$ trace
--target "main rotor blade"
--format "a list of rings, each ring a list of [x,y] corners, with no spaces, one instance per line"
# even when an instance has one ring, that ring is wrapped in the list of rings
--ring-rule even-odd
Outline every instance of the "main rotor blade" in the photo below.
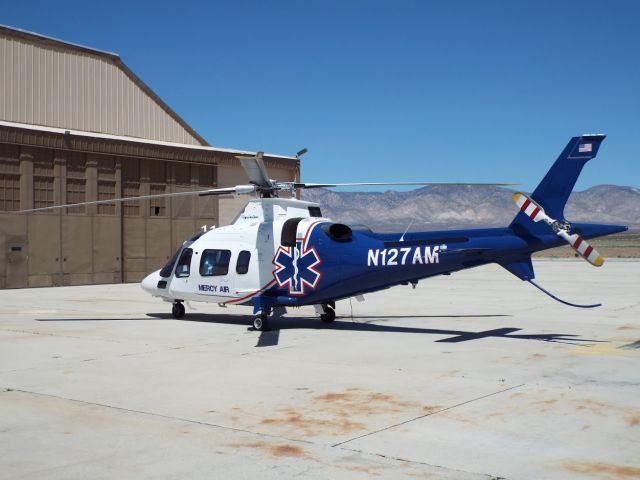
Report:
[[[252,193],[256,188],[252,185],[242,185],[242,186],[183,192],[182,192],[126,197],[103,200],[91,201],[51,206],[17,211],[16,213],[29,213],[41,211],[52,210],[63,208],[69,208],[82,206],[120,203],[161,198],[188,196],[197,196],[218,195],[240,193]]]
[[[235,156],[240,162],[250,180],[251,183],[262,187],[272,187],[273,183],[269,178],[263,159],[263,152],[257,152],[256,157],[244,156]]]
[[[465,182],[354,182],[352,183],[334,183],[330,184],[326,183],[295,183],[292,185],[296,188],[324,188],[339,187],[362,186],[514,186],[520,184],[514,183],[499,183]]]

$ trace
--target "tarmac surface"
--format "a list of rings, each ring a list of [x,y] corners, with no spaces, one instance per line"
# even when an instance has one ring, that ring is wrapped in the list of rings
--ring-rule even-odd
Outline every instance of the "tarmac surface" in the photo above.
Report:
[[[495,265],[420,282],[417,288],[398,287],[367,296],[365,302],[344,301],[337,304],[338,319],[328,326],[317,320],[311,307],[291,311],[284,318],[272,319],[270,333],[247,330],[251,317],[248,308],[195,304],[182,321],[170,317],[170,304],[149,297],[136,284],[9,290],[0,293],[0,479],[172,478],[347,479],[373,478],[486,479],[640,478],[640,261],[609,261],[599,270],[576,260],[535,261],[538,282],[561,298],[580,303],[603,302],[599,309],[580,309],[563,306]]]

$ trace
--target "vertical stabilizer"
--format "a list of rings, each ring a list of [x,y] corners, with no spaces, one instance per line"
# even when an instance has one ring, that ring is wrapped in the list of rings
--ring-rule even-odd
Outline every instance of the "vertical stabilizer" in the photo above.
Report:
[[[548,216],[560,221],[564,221],[564,209],[568,199],[585,164],[596,156],[605,135],[597,134],[587,134],[572,138],[530,197],[542,207]],[[524,213],[519,212],[510,226],[513,227],[518,225],[523,226],[531,233],[547,232],[547,227],[541,223],[533,223]]]
[[[579,137],[573,137],[533,193],[531,197],[543,207],[549,216],[558,219],[564,219],[564,207],[586,162],[594,158],[597,154],[601,143],[606,135],[596,134],[587,134]]]

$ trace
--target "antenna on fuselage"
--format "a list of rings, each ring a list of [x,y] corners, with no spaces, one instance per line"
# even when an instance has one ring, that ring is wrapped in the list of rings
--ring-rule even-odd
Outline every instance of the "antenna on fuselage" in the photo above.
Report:
[[[414,219],[411,219],[411,220],[403,233],[400,238],[399,241],[402,242],[404,241],[404,237],[405,235],[408,231],[411,226],[412,226]]]

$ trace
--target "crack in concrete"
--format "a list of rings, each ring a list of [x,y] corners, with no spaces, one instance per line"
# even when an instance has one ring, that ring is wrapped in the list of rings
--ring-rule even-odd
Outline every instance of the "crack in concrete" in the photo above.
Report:
[[[188,423],[193,424],[249,434],[261,437],[277,439],[281,441],[285,441],[315,445],[313,442],[280,436],[255,432],[248,430],[232,427],[196,420],[150,412],[94,402],[65,397],[57,395],[32,391],[17,388],[1,387],[6,392],[17,392],[32,395],[57,399],[71,402],[83,405],[95,406],[119,411],[123,412],[132,413]]]
[[[464,470],[457,468],[433,464],[416,460],[411,460],[399,457],[377,453],[367,452],[362,450],[345,447],[334,447],[343,450],[370,456],[374,456],[389,460],[406,463],[414,465],[421,465],[453,472],[458,472],[468,474],[482,475],[487,477],[491,480],[506,480],[506,477],[497,477],[493,474],[489,474]]]
[[[412,418],[405,421],[394,424],[374,431],[363,434],[341,442],[331,445],[333,447],[338,447],[356,440],[398,427],[421,419],[430,416],[462,406],[474,402],[515,389],[519,388],[525,385],[524,383],[478,397],[466,401],[447,407]]]

